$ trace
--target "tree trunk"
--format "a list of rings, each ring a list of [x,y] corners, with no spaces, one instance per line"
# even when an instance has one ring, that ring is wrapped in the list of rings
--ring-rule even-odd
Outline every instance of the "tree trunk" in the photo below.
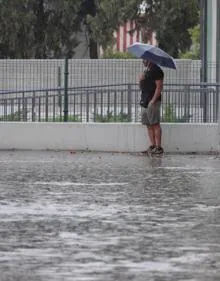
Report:
[[[98,59],[98,46],[97,42],[93,39],[90,39],[89,44],[89,54],[91,59]]]
[[[45,51],[45,23],[44,4],[44,0],[39,0],[35,5],[36,24],[35,29],[35,41],[36,43],[35,58],[41,59],[46,58]]]

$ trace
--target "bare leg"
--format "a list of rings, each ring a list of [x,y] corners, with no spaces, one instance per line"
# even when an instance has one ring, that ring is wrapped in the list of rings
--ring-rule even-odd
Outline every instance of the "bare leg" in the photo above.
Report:
[[[155,139],[155,143],[157,147],[161,147],[161,146],[162,130],[160,124],[156,124],[152,126],[154,127],[153,128]]]
[[[154,126],[147,126],[147,130],[149,139],[150,141],[150,145],[154,145],[155,147],[156,143],[155,134]]]

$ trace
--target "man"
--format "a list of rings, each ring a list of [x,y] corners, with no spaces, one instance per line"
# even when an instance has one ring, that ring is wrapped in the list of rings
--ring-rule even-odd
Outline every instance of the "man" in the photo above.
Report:
[[[146,125],[149,138],[150,142],[150,146],[147,151],[154,154],[162,154],[164,151],[161,145],[161,140],[162,132],[160,124],[160,119],[161,97],[161,92],[163,88],[163,82],[164,74],[161,68],[157,65],[147,60],[143,60],[143,63],[146,69],[140,78],[139,84],[141,91],[141,99],[140,104],[143,108],[142,115],[142,125]]]

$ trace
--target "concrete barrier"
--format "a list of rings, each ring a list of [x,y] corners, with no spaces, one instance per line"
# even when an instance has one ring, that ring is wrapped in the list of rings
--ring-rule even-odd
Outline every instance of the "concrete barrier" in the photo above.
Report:
[[[45,123],[32,123],[0,122],[0,149],[5,150],[13,149],[44,150],[70,150],[77,151],[81,150],[115,152],[137,152],[145,150],[149,144],[146,132],[146,128],[140,124],[134,123]],[[219,151],[219,141],[218,124],[188,124],[184,123],[178,124],[163,123],[162,126],[163,133],[162,142],[166,152],[189,152],[205,153]]]

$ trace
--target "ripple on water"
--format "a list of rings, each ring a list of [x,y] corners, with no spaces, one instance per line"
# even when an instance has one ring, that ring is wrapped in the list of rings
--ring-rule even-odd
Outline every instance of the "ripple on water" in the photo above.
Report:
[[[1,161],[4,164],[0,170],[0,263],[1,281],[12,280],[51,281],[71,280],[112,281],[140,281],[144,280],[157,281],[218,281],[220,276],[220,257],[219,214],[220,196],[217,185],[219,180],[219,160],[202,157],[193,159],[186,156],[169,156],[154,162],[145,157],[126,154],[77,154],[53,153],[15,152],[12,156],[3,153]]]

